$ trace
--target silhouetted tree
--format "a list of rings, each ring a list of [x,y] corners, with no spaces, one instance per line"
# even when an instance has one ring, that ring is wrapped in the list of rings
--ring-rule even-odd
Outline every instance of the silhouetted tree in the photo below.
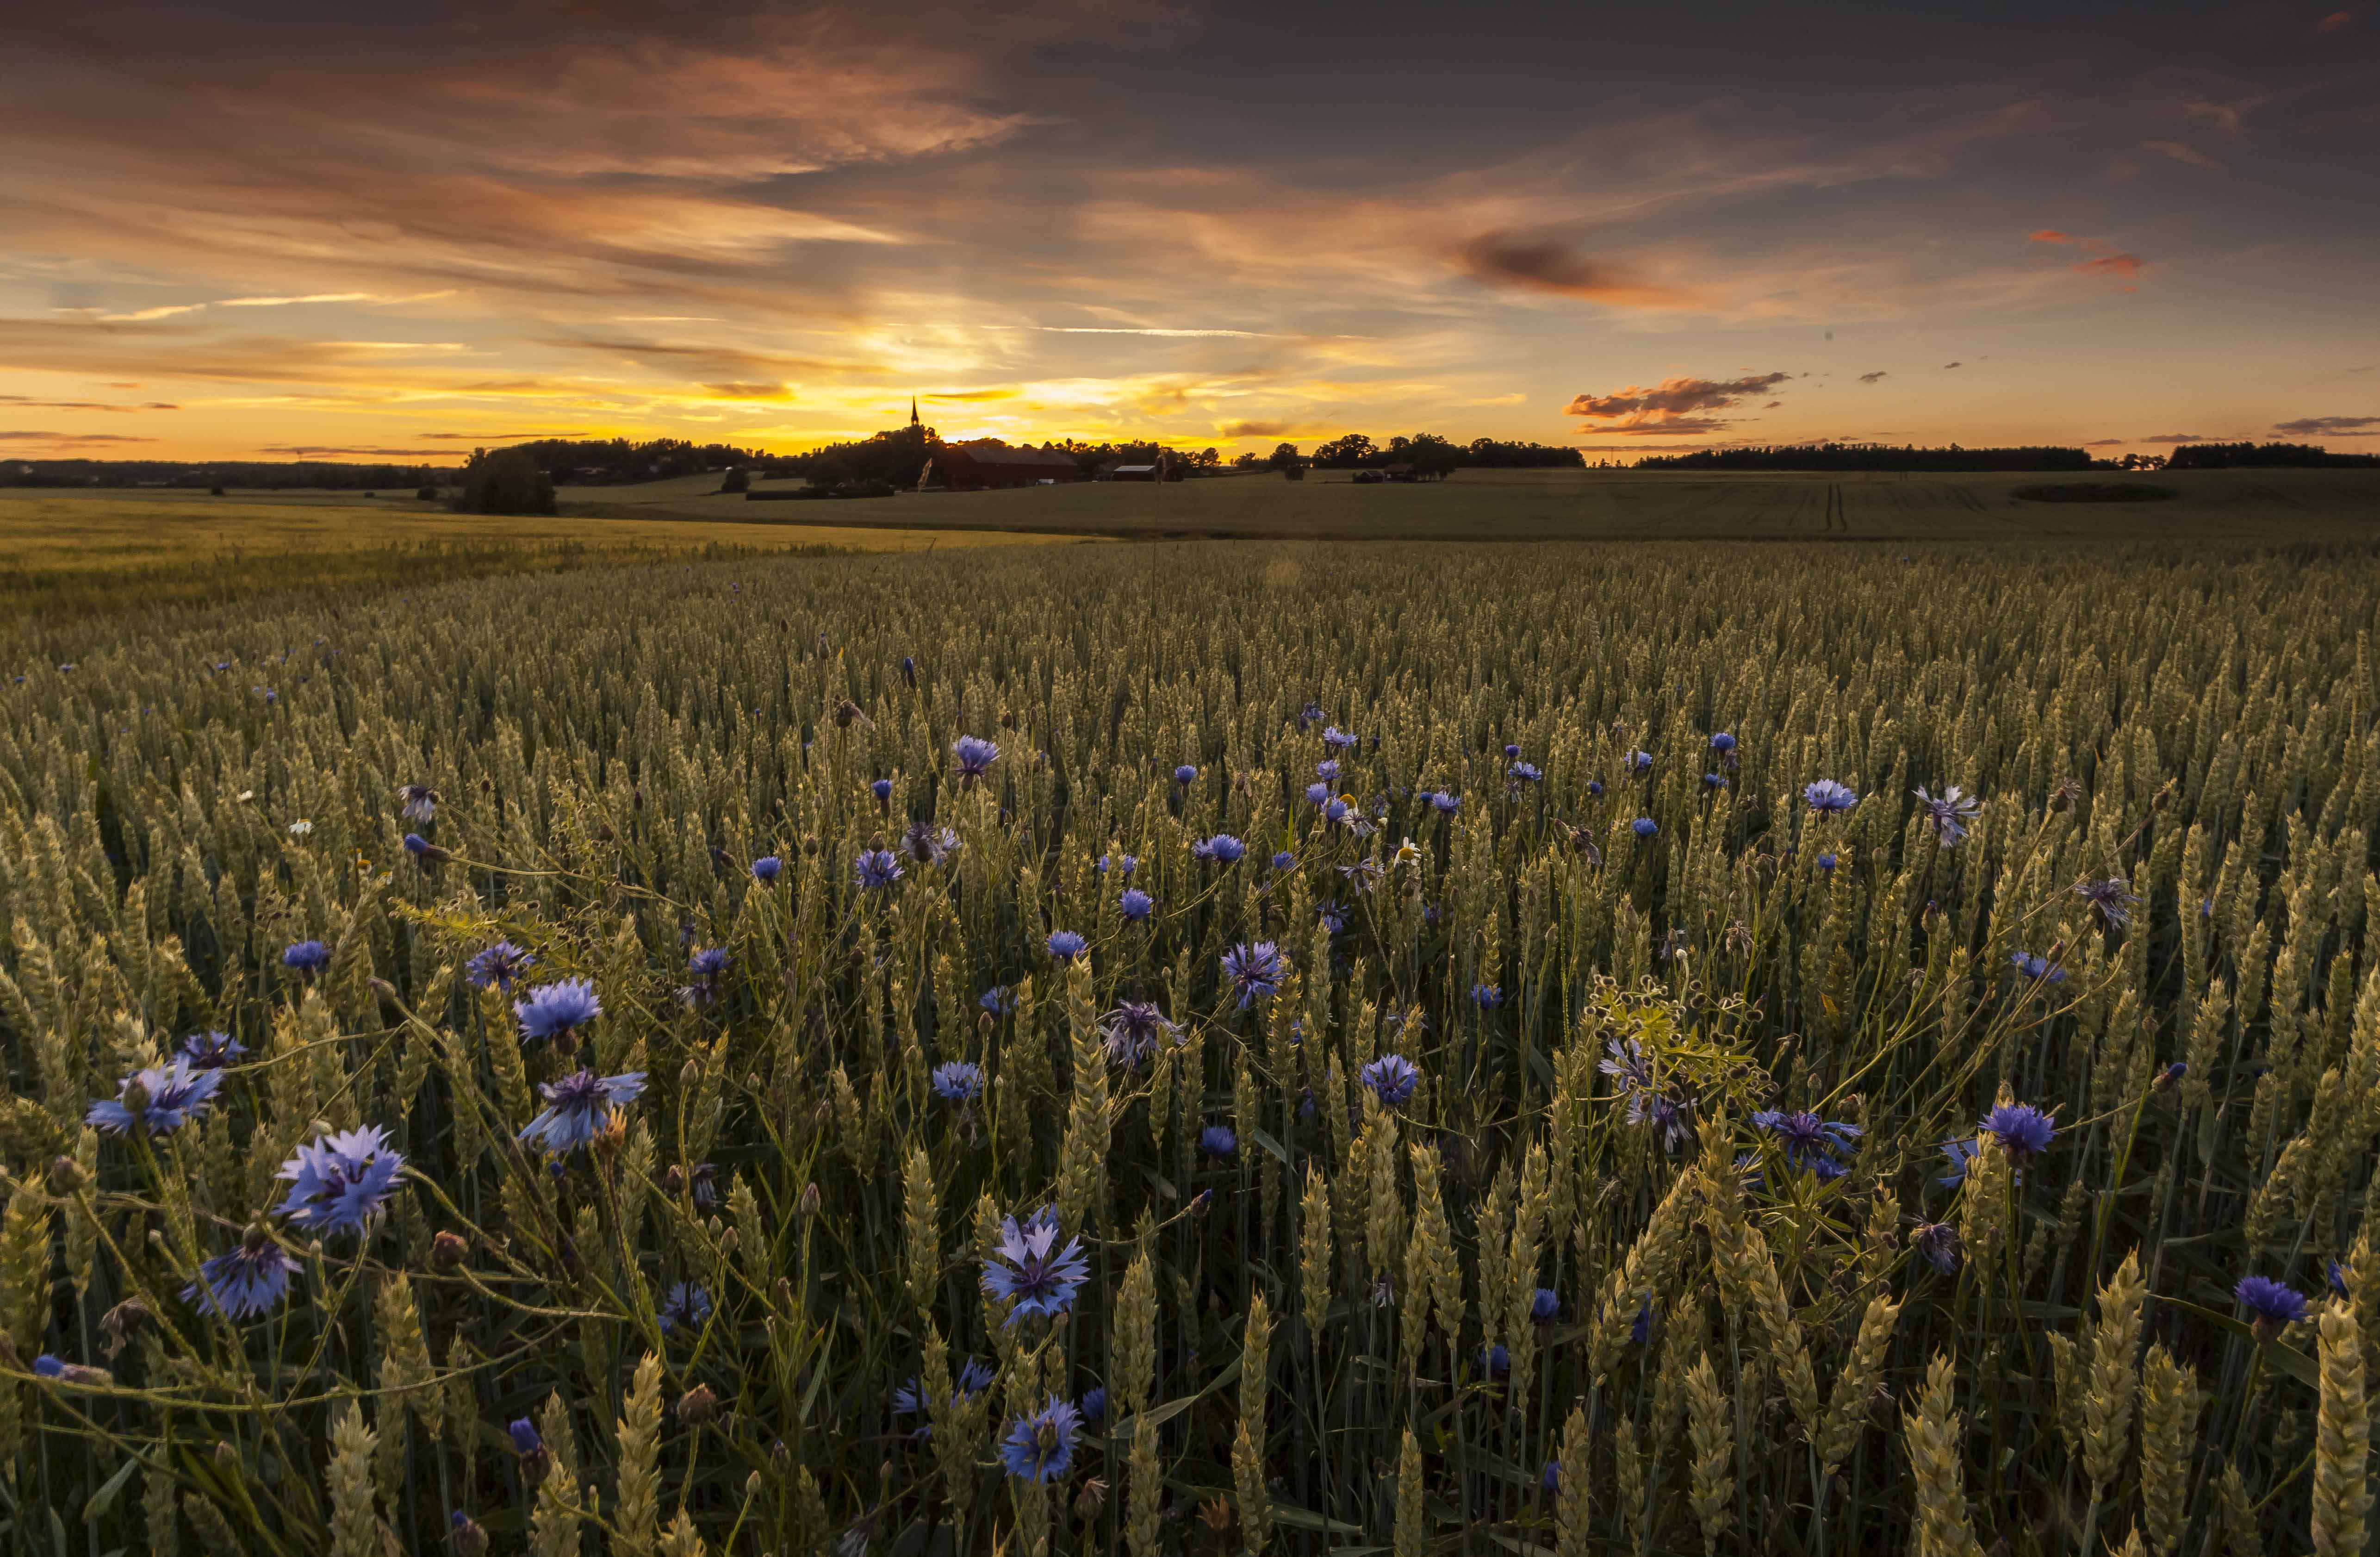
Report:
[[[455,505],[457,511],[491,515],[554,514],[555,497],[552,480],[525,448],[515,447],[494,451],[476,450],[463,473],[462,485]]]

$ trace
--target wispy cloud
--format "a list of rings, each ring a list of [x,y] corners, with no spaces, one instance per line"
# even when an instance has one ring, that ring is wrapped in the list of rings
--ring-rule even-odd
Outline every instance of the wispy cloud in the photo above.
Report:
[[[2273,430],[2276,433],[2296,436],[2380,436],[2380,416],[2324,416],[2301,419],[2275,424]]]
[[[1778,371],[1724,381],[1686,377],[1670,378],[1652,388],[1631,385],[1607,395],[1578,395],[1565,408],[1565,414],[1606,424],[1581,427],[1581,432],[1604,433],[1716,432],[1732,424],[1727,420],[1695,413],[1729,409],[1790,381],[1792,374]]]

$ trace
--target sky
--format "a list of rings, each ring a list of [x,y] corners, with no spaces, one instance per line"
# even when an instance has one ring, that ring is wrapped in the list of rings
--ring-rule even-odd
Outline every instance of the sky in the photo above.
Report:
[[[1592,462],[1677,449],[1815,440],[2088,444],[2111,454],[2247,437],[2380,451],[2380,2],[1993,5],[1299,5],[1097,0],[1009,5],[495,0],[358,6],[282,0],[9,5],[0,111],[0,457],[446,459],[533,436],[674,436],[786,452],[905,422],[911,395],[945,438],[1155,438],[1232,453],[1422,431],[1580,445]]]

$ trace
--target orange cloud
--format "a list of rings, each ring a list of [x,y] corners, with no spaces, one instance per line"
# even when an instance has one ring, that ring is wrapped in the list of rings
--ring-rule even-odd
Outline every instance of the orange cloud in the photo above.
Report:
[[[2123,251],[2111,251],[2077,262],[2072,268],[2084,274],[2118,275],[2128,279],[2138,274],[2147,262],[2136,255]]]
[[[2225,171],[2226,164],[2199,152],[2183,142],[2159,140],[2143,142],[2143,149],[2154,152],[2178,162],[2207,171]]]
[[[2345,10],[2340,10],[2326,15],[2316,25],[2315,30],[2322,34],[2332,34],[2345,30],[2353,20],[2352,13]]]
[[[2055,228],[2043,228],[2027,235],[2032,241],[2058,244],[2068,244],[2075,241],[2067,234]]]

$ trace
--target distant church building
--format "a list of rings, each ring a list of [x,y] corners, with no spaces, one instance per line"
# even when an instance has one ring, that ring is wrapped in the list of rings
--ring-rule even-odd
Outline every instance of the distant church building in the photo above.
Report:
[[[965,443],[939,445],[921,471],[917,489],[939,487],[950,491],[976,491],[1077,482],[1087,479],[1075,458],[1062,451],[1009,447],[994,438]],[[913,395],[911,428],[920,427],[916,399]]]

